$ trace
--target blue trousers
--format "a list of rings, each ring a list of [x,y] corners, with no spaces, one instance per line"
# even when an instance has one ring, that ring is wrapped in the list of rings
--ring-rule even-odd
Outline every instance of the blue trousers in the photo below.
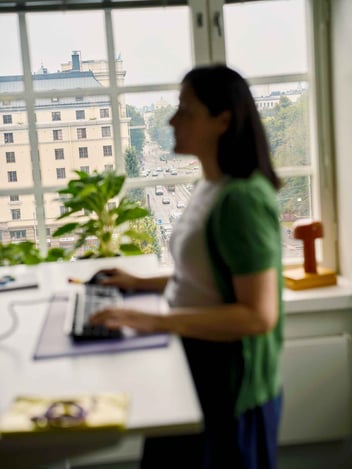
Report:
[[[146,439],[145,443],[141,469],[181,469],[185,468],[204,469],[276,469],[277,440],[281,410],[282,396],[280,395],[263,405],[247,411],[235,419],[228,419],[221,428],[206,429],[200,434],[152,438]]]

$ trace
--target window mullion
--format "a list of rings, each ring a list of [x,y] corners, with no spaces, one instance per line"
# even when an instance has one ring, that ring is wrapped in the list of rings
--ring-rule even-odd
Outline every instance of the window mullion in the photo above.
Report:
[[[195,65],[209,63],[211,59],[210,48],[209,16],[208,13],[207,0],[187,0],[191,9],[192,19],[193,47],[193,60]]]
[[[337,222],[336,218],[337,214],[334,172],[333,144],[332,135],[333,130],[332,119],[331,86],[330,65],[330,31],[329,2],[325,0],[309,0],[307,4],[310,21],[313,26],[311,34],[311,55],[313,75],[313,107],[316,111],[315,116],[315,127],[317,134],[317,139],[319,156],[318,162],[320,193],[320,205],[325,208],[321,212],[321,217],[324,227],[323,257],[325,266],[334,269],[338,269],[336,252],[337,246],[337,234],[336,230]]]
[[[37,221],[37,227],[40,250],[45,254],[47,249],[46,240],[44,203],[40,167],[40,162],[38,146],[38,142],[35,119],[35,95],[34,97],[31,69],[29,49],[27,29],[25,13],[20,12],[18,15],[19,22],[20,40],[22,57],[25,94],[25,100],[27,109],[28,123],[28,130],[30,146],[30,156],[31,154],[34,199],[35,205],[35,213]]]
[[[118,173],[125,173],[125,162],[122,147],[122,143],[120,121],[120,115],[118,103],[118,92],[116,78],[115,50],[114,45],[112,19],[111,10],[105,9],[105,20],[106,34],[109,69],[110,92],[113,132],[113,138],[115,150],[115,162]]]
[[[210,51],[211,61],[221,62],[225,63],[226,61],[225,47],[224,28],[224,23],[223,10],[224,0],[207,0],[207,5],[209,22],[210,44]]]

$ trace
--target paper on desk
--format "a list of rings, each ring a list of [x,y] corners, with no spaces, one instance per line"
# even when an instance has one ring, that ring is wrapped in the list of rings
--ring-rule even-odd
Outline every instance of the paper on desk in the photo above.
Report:
[[[41,396],[20,396],[15,399],[8,410],[0,417],[0,436],[4,437],[15,434],[27,434],[35,432],[60,432],[64,431],[110,429],[123,430],[126,426],[130,401],[126,393],[99,393],[70,396],[53,396],[49,397]],[[47,422],[47,413],[49,408],[55,411],[50,414],[56,417],[60,411],[71,413],[78,416],[77,409],[79,409],[81,419],[72,425],[52,425]]]

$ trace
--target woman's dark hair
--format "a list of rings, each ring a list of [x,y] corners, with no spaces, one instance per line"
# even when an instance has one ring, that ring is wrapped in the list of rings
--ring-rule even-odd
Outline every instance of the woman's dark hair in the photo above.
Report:
[[[248,178],[256,169],[269,179],[277,190],[280,186],[280,181],[273,168],[271,163],[268,143],[262,123],[249,87],[244,79],[238,73],[223,64],[197,67],[186,74],[182,82],[190,85],[198,99],[207,107],[211,115],[215,116],[225,111],[230,111],[232,116],[227,131],[219,138],[218,161],[222,172],[236,178]]]

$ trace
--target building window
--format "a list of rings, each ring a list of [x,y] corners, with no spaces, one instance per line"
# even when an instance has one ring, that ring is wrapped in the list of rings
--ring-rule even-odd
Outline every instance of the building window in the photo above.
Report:
[[[15,171],[8,171],[8,182],[17,182],[17,172]]]
[[[100,118],[109,118],[109,108],[103,108],[101,109],[100,110]]]
[[[3,124],[12,124],[12,115],[3,115]]]
[[[19,202],[20,198],[19,200],[19,195],[10,195],[9,197],[9,201],[12,202]]]
[[[61,112],[57,111],[53,112],[52,113],[52,121],[60,121],[61,119]]]
[[[89,170],[90,172],[89,166],[81,166],[80,169],[81,171],[86,173],[89,174]]]
[[[112,145],[104,145],[103,148],[103,153],[104,157],[107,156],[112,156]]]
[[[83,110],[77,110],[76,113],[76,120],[78,120],[85,119],[85,111]]]
[[[54,150],[55,154],[55,160],[59,160],[64,159],[64,149],[62,148],[58,148]]]
[[[8,233],[10,233],[10,236],[11,240],[16,240],[26,238],[26,230],[12,230]]]
[[[56,168],[57,179],[62,179],[66,178],[66,173],[65,168]]]
[[[14,142],[13,133],[4,133],[4,143],[7,144],[12,143]]]
[[[77,128],[77,138],[79,139],[83,139],[87,138],[86,128]]]
[[[13,220],[17,220],[21,219],[21,210],[19,209],[11,209],[11,219]]]
[[[79,158],[88,158],[88,147],[79,147]]]
[[[60,215],[63,215],[69,211],[69,208],[64,206],[60,206]]]
[[[111,135],[111,127],[109,126],[104,126],[101,128],[102,136],[103,137],[110,137]]]
[[[61,140],[62,140],[63,136],[62,138],[62,130],[60,129],[58,130],[53,130],[53,139],[54,141]]]
[[[6,163],[14,163],[16,162],[15,157],[15,152],[7,152],[5,153],[6,157]]]
[[[105,164],[104,166],[104,170],[107,171],[112,171],[113,169],[113,165],[111,164]]]

